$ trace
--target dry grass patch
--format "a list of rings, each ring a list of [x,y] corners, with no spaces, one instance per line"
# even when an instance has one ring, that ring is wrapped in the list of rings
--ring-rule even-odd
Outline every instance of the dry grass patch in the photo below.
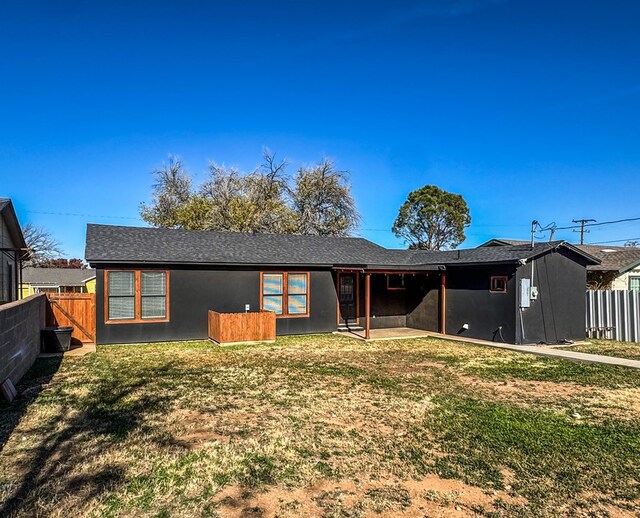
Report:
[[[338,336],[281,337],[275,345],[221,348],[206,342],[192,342],[99,347],[96,355],[66,360],[60,365],[41,359],[21,386],[22,394],[16,405],[3,407],[2,435],[4,447],[0,455],[0,516],[420,516],[429,515],[552,516],[588,513],[636,512],[638,487],[636,459],[640,452],[637,395],[640,388],[639,373],[618,368],[583,365],[440,340],[419,339],[394,342],[366,343]]]

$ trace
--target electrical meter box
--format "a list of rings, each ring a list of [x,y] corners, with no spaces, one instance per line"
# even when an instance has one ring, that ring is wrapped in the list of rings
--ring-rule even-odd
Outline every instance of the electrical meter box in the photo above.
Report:
[[[530,307],[531,295],[531,283],[530,279],[521,279],[520,286],[520,308],[526,308]]]

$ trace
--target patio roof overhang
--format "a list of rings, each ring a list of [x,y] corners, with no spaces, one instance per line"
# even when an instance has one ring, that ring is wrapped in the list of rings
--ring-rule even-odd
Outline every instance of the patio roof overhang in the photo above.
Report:
[[[411,274],[426,273],[446,270],[445,265],[385,265],[364,264],[360,265],[334,265],[331,270],[338,271],[351,271],[375,273],[398,273]]]

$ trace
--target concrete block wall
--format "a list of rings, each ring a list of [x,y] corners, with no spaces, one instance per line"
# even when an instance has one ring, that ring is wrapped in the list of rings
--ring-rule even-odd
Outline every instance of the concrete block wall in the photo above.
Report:
[[[41,349],[41,343],[40,332],[45,326],[47,300],[45,294],[36,294],[22,300],[0,305],[0,384],[9,378],[15,386],[33,364]]]

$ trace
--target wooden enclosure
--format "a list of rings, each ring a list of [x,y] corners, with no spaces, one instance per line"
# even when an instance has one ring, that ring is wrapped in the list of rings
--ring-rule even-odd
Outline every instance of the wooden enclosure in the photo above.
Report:
[[[216,342],[220,344],[227,344],[244,342],[275,341],[276,333],[276,316],[274,312],[268,311],[237,313],[220,313],[210,310],[208,313],[208,337]]]
[[[47,308],[46,323],[47,326],[73,326],[72,343],[95,343],[96,321],[95,298],[95,294],[91,293],[48,293],[47,298],[49,303]]]

